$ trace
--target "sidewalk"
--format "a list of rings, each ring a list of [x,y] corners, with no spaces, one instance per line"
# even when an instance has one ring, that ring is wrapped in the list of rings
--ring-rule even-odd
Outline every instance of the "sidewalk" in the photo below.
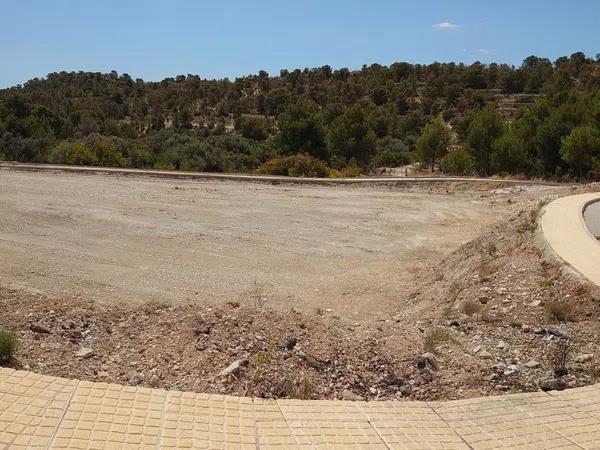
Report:
[[[14,449],[105,448],[336,448],[485,449],[503,447],[522,448],[600,448],[600,385],[552,393],[541,392],[444,402],[367,402],[268,400],[180,392],[69,380],[0,368],[0,448]]]

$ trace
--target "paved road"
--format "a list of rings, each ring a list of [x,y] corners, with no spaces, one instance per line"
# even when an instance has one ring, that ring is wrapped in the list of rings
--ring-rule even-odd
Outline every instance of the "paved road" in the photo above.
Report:
[[[588,203],[600,198],[600,192],[596,192],[559,198],[546,206],[540,222],[542,234],[548,245],[553,252],[578,272],[600,287],[600,245],[596,245],[582,219],[582,211]]]
[[[584,214],[584,218],[589,229],[593,235],[600,239],[600,202],[595,202],[590,205],[585,209]]]

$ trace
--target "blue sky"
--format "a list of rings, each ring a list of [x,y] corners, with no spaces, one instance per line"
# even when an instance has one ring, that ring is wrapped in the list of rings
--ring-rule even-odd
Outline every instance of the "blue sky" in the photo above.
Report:
[[[207,78],[237,77],[263,69],[274,75],[282,68],[290,69],[322,66],[359,68],[364,64],[378,63],[388,65],[395,61],[422,63],[453,61],[469,63],[478,60],[485,62],[495,61],[518,65],[526,56],[533,54],[554,59],[580,50],[593,57],[600,52],[600,0],[503,0],[412,0],[306,0],[302,1],[246,0],[143,0],[0,0],[0,87],[8,87],[51,72],[64,70],[107,71],[113,70],[149,80],[159,80],[165,77],[191,73]]]

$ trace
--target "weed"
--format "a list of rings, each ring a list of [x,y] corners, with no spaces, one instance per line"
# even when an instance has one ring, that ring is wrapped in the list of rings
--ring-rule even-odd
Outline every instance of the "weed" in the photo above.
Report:
[[[495,264],[494,264],[489,261],[482,261],[479,267],[479,274],[480,278],[488,277],[496,272],[497,272],[499,267]]]
[[[14,333],[9,332],[5,331],[0,331],[0,364],[9,362],[11,358],[16,350],[17,344],[17,339]]]
[[[450,341],[450,335],[448,330],[443,328],[435,328],[427,333],[425,337],[424,346],[424,350],[427,352],[436,353],[439,346],[446,342]]]
[[[571,345],[567,339],[560,339],[555,345],[551,352],[550,357],[550,362],[552,366],[555,376],[565,376],[568,372],[567,365],[569,361],[571,353],[573,349]]]
[[[475,301],[471,300],[466,300],[462,305],[462,310],[466,315],[471,316],[475,314],[480,312],[482,309],[482,305],[479,303]]]
[[[544,207],[549,201],[545,199],[538,202],[537,206],[533,209],[528,214],[523,217],[517,227],[517,231],[519,234],[532,233],[537,229],[537,223],[542,211]]]
[[[498,250],[496,244],[492,242],[491,242],[486,245],[485,250],[489,257],[496,257],[497,251]]]
[[[545,310],[549,316],[557,320],[562,321],[568,320],[572,317],[573,311],[573,306],[569,303],[564,301],[552,300],[546,301],[544,306]]]
[[[544,273],[543,278],[540,282],[540,286],[543,288],[548,288],[552,286],[554,282],[558,280],[561,274],[560,268],[556,267],[553,267],[546,269]]]
[[[264,308],[266,300],[266,297],[264,291],[264,289],[255,279],[253,288],[250,292],[250,298],[253,305],[255,309],[260,310]]]
[[[314,394],[316,393],[316,389],[314,384],[308,375],[303,373],[293,380],[289,380],[286,384],[285,390],[287,398],[292,398],[296,399],[307,400],[313,398]]]

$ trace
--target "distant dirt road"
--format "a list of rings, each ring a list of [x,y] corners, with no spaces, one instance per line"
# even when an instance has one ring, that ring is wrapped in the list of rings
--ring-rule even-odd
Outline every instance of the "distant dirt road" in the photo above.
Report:
[[[20,172],[0,169],[0,283],[6,286],[41,290],[50,294],[73,294],[105,302],[190,301],[203,305],[225,301],[262,302],[277,307],[313,310],[318,307],[359,321],[387,317],[424,266],[452,250],[503,215],[506,204],[479,198],[479,194],[451,195],[403,192],[383,187],[275,186],[242,182],[157,179],[139,176]]]

